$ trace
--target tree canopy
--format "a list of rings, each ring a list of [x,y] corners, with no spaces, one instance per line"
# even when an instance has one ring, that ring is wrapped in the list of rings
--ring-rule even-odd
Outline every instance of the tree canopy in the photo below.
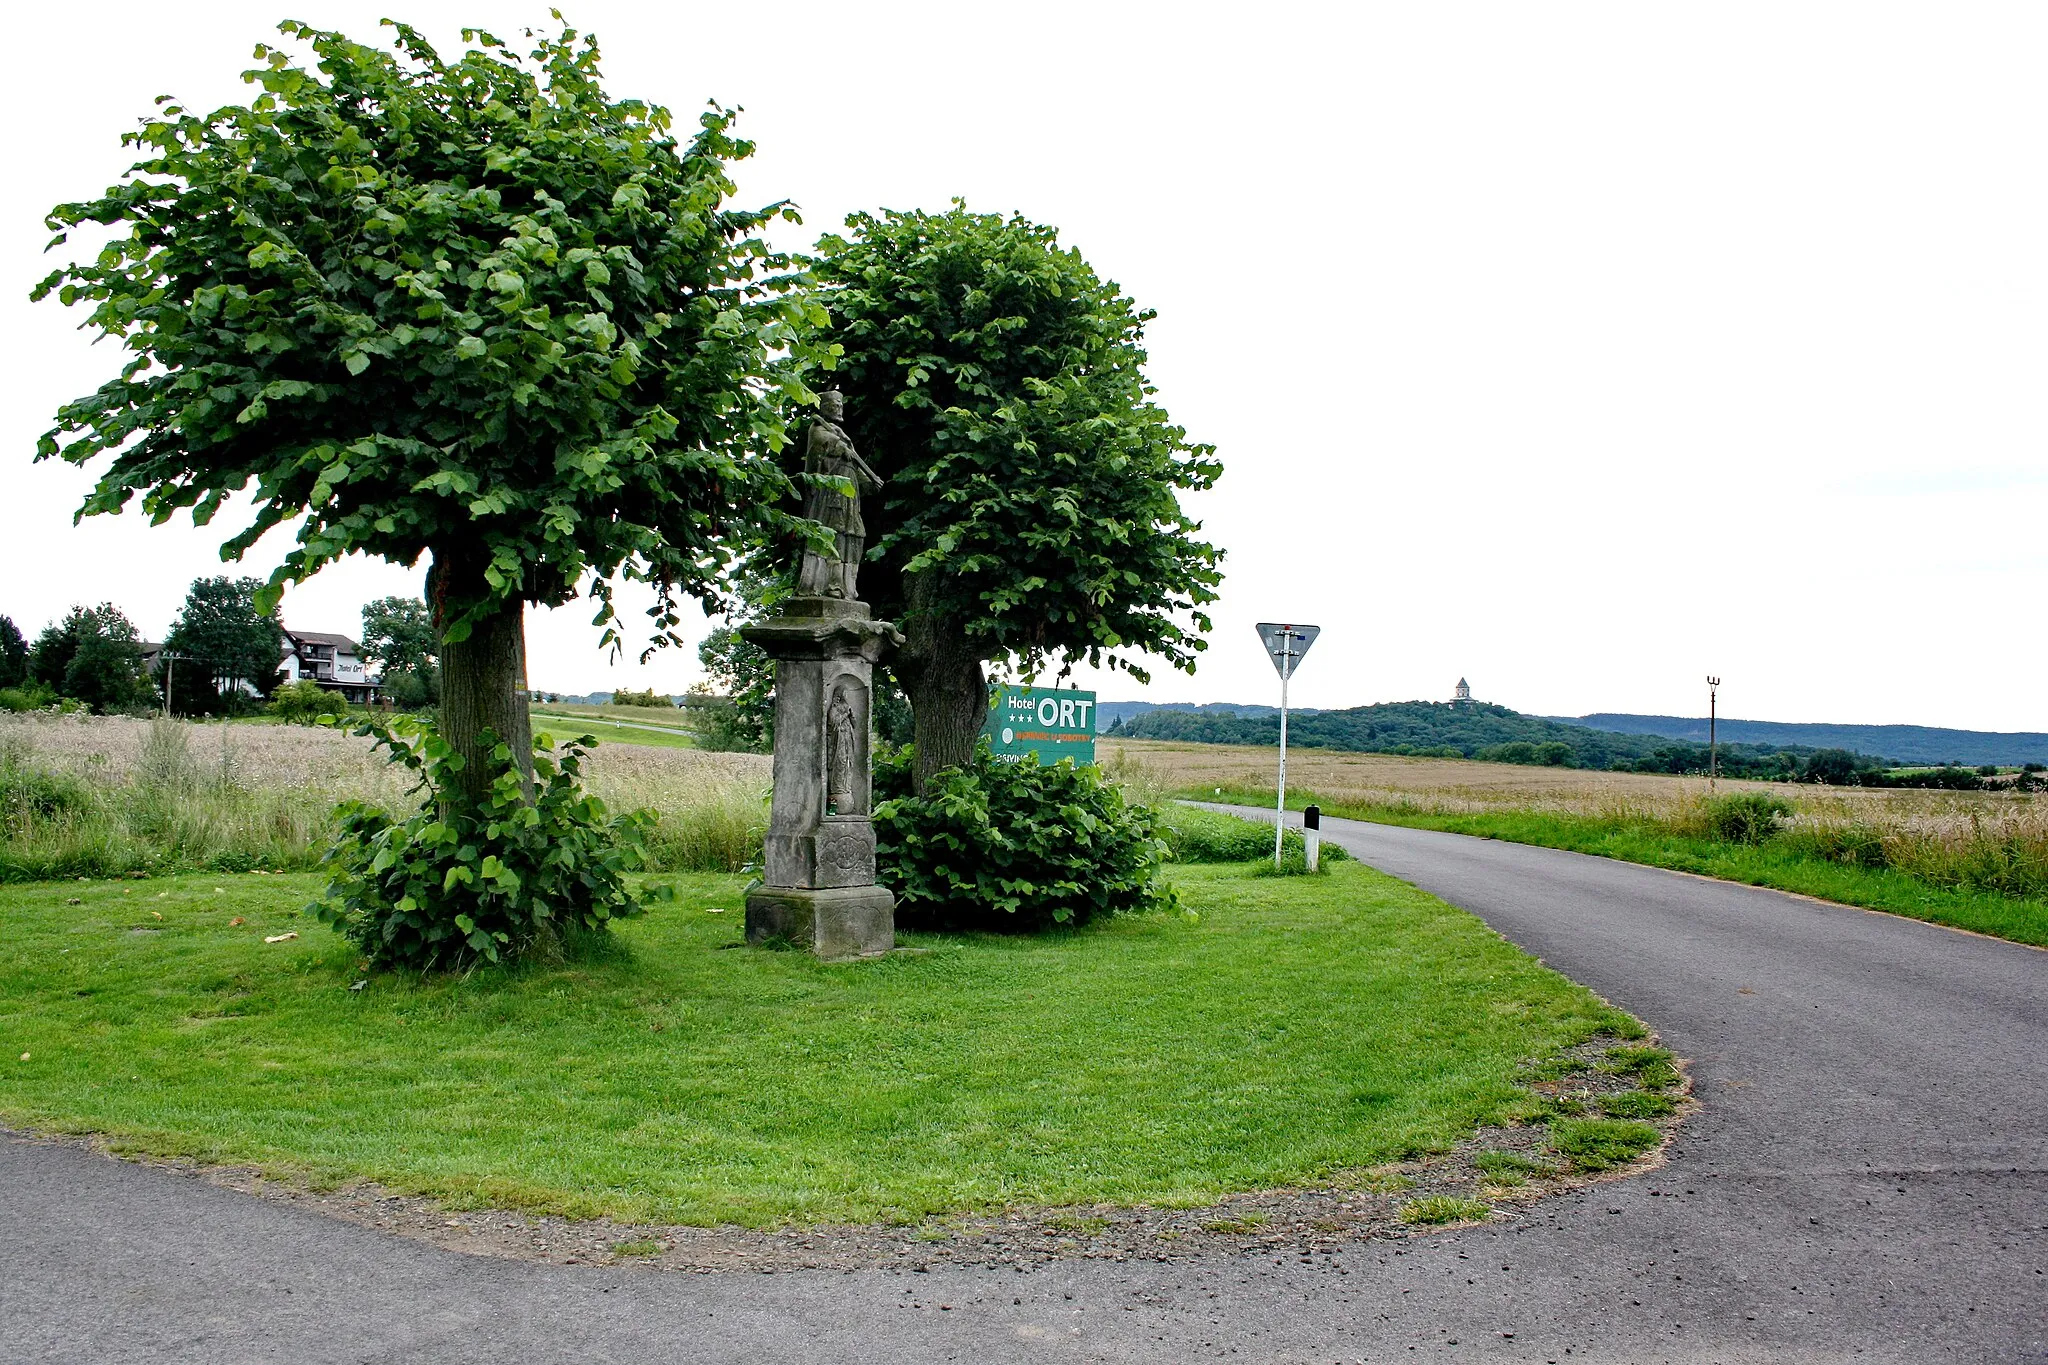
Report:
[[[219,576],[194,580],[178,617],[165,639],[165,650],[188,657],[191,679],[205,679],[215,698],[238,682],[246,682],[261,693],[267,693],[277,680],[282,652],[282,630],[274,614],[257,606],[262,584],[256,579]],[[173,700],[178,709],[187,709],[182,667],[173,676],[178,678],[180,696]]]
[[[130,358],[118,377],[62,408],[37,457],[110,462],[79,515],[117,511],[136,497],[157,522],[185,508],[204,525],[238,492],[253,498],[254,518],[222,551],[237,558],[273,525],[297,523],[297,539],[263,598],[354,551],[411,564],[427,553],[448,694],[442,720],[461,752],[487,723],[524,753],[518,607],[594,593],[609,644],[620,640],[608,589],[615,576],[654,585],[654,641],[675,643],[679,594],[716,601],[722,567],[758,522],[782,523],[787,479],[776,462],[786,398],[800,397],[801,303],[761,232],[788,208],[732,209],[729,163],[752,153],[716,104],[683,142],[664,108],[604,93],[596,42],[567,28],[519,54],[488,32],[465,30],[466,51],[447,61],[413,28],[397,24],[391,53],[294,21],[279,29],[312,47],[312,66],[260,46],[253,101],[200,114],[168,101],[126,139],[143,157],[101,198],[58,206],[48,219],[60,236],[85,223],[122,229],[97,256],[55,270],[34,292],[89,309],[87,326],[123,344]],[[452,649],[489,621],[473,669]]]
[[[821,340],[839,351],[832,380],[847,395],[847,431],[887,483],[863,506],[871,549],[861,575],[862,594],[909,636],[896,664],[916,706],[920,757],[960,762],[987,704],[978,662],[1008,658],[1030,671],[1052,660],[1122,668],[1144,681],[1144,654],[1192,670],[1219,580],[1220,551],[1199,539],[1179,494],[1210,487],[1221,472],[1212,447],[1193,443],[1158,404],[1143,372],[1145,312],[1059,240],[1055,229],[1015,216],[971,213],[958,201],[946,212],[855,213],[846,234],[825,236],[810,264],[830,320]],[[933,708],[946,711],[942,734],[931,730]]]
[[[16,687],[28,679],[28,652],[26,642],[19,629],[10,617],[0,615],[0,688]]]
[[[436,664],[438,643],[428,607],[421,599],[390,596],[367,603],[362,612],[362,645],[367,656],[377,661],[386,675],[400,671],[424,677]]]
[[[272,591],[356,550],[411,564],[426,550],[461,549],[483,562],[477,596],[563,601],[585,575],[643,577],[663,590],[705,591],[738,510],[779,487],[772,462],[743,458],[780,444],[779,398],[797,382],[775,359],[793,312],[760,231],[785,209],[732,210],[727,162],[752,153],[713,106],[688,145],[677,142],[664,109],[603,94],[594,39],[540,37],[525,61],[488,33],[464,32],[478,46],[447,62],[412,28],[398,24],[395,55],[293,21],[280,30],[311,45],[317,71],[261,46],[257,99],[200,115],[169,102],[125,140],[146,155],[100,199],[57,207],[51,226],[126,225],[96,258],[54,271],[34,292],[90,307],[89,325],[123,342],[134,357],[120,377],[64,407],[38,453],[79,463],[114,455],[82,513],[117,511],[136,494],[157,521],[187,507],[202,524],[252,484],[258,513],[227,550],[238,554],[274,524],[300,518],[298,545],[272,580]]]
[[[63,619],[44,628],[31,653],[30,670],[37,681],[100,712],[136,709],[152,705],[155,691],[144,669],[140,635],[127,617],[109,602],[90,607],[74,606]]]

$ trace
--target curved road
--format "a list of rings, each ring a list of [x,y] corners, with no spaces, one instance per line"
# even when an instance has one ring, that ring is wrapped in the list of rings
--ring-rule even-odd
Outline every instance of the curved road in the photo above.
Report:
[[[0,1142],[0,1361],[1191,1361],[2036,1361],[2048,1351],[2048,953],[1890,917],[1573,854],[1406,829],[1331,820],[1326,834],[1374,865],[1476,912],[1509,938],[1653,1024],[1692,1067],[1702,1110],[1684,1128],[1665,1170],[1547,1201],[1521,1219],[1402,1242],[1368,1242],[1320,1257],[1221,1255],[1189,1265],[1069,1262],[1039,1269],[700,1276],[470,1259],[191,1180],[50,1145]]]

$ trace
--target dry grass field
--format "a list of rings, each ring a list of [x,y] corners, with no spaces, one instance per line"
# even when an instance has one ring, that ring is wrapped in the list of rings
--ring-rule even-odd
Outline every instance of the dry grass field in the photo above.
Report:
[[[368,741],[331,728],[30,714],[0,717],[0,875],[98,875],[149,866],[286,868],[310,866],[332,838],[334,803],[351,798],[394,808],[412,804],[404,772],[377,755]],[[616,811],[648,807],[662,816],[650,842],[657,867],[735,871],[752,858],[766,820],[769,765],[767,757],[608,741],[592,752],[585,770],[588,788]],[[572,722],[540,725],[560,738],[575,732]]]
[[[1586,770],[1289,748],[1289,786],[1348,804],[1409,805],[1434,813],[1477,813],[1504,809],[1545,810],[1600,817],[1631,813],[1679,818],[1710,795],[1706,778]],[[1749,791],[1772,794],[1794,803],[1803,818],[1865,821],[1887,826],[1933,828],[1958,821],[2028,819],[2036,809],[2034,795],[1838,787],[1723,780],[1713,788],[1718,793]],[[1201,788],[1273,789],[1277,755],[1275,749],[1153,741],[1102,740],[1097,748],[1105,769],[1140,787],[1179,794],[1198,794]]]

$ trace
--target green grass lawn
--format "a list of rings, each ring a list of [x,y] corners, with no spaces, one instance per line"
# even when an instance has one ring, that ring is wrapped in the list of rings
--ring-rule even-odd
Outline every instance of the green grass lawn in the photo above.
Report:
[[[1514,810],[1443,815],[1399,805],[1334,802],[1307,792],[1289,792],[1291,810],[1316,802],[1326,815],[1443,831],[1563,849],[1798,893],[1853,906],[1879,910],[2038,946],[2048,946],[2048,902],[1969,887],[1942,887],[1905,872],[1835,862],[1768,843],[1749,845],[1678,833],[1646,824],[1561,813]],[[1208,790],[1188,794],[1191,799],[1228,801],[1271,808],[1273,792],[1226,790],[1220,797]]]
[[[542,706],[531,710],[531,724],[536,731],[545,731],[554,737],[557,743],[580,734],[591,734],[609,743],[692,749],[700,747],[692,733],[678,724],[635,720],[625,722],[592,713],[588,709],[571,711]]]
[[[895,1219],[966,1208],[1093,1201],[1207,1202],[1229,1192],[1303,1182],[1451,1145],[1476,1122],[1533,1111],[1516,1063],[1634,1023],[1520,952],[1469,915],[1356,863],[1319,877],[1263,878],[1245,864],[1175,869],[1191,914],[1128,918],[1031,939],[905,936],[920,951],[852,965],[741,947],[740,881],[712,874],[674,877],[681,899],[619,929],[614,947],[561,965],[425,981],[378,975],[357,993],[358,960],[339,937],[294,912],[319,885],[309,876],[193,876],[146,881],[34,884],[0,889],[0,1117],[17,1126],[108,1134],[124,1149],[255,1164],[322,1183],[366,1176],[407,1191],[570,1214],[700,1223]]]

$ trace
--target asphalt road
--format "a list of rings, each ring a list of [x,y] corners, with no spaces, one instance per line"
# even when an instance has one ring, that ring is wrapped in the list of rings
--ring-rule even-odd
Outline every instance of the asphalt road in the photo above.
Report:
[[[1506,936],[1654,1024],[1692,1067],[1701,1102],[1663,1171],[1548,1201],[1518,1220],[1400,1242],[1366,1242],[1326,1256],[1222,1256],[1192,1264],[1067,1262],[1043,1269],[697,1275],[492,1261],[451,1254],[176,1176],[46,1144],[0,1142],[0,1361],[718,1361],[1420,1361],[2048,1361],[2048,953],[1873,914],[1581,856],[1426,832],[1332,821],[1327,833],[1372,863],[1479,913]]]

